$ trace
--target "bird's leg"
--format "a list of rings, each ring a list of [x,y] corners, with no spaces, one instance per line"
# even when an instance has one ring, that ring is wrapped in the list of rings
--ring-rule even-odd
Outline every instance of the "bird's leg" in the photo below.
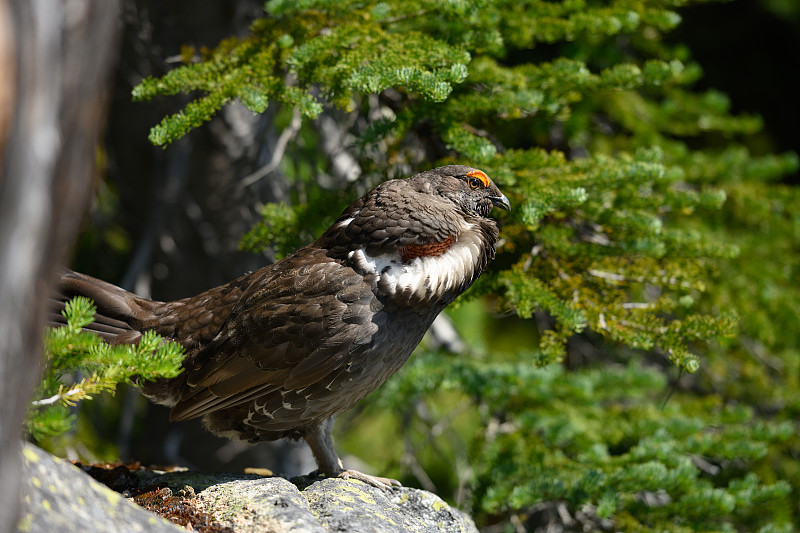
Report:
[[[332,438],[332,428],[336,417],[332,416],[321,423],[306,430],[303,438],[309,446],[314,456],[318,466],[318,472],[328,477],[339,477],[345,479],[352,478],[384,490],[388,490],[393,486],[401,486],[400,482],[393,479],[373,476],[354,470],[345,470],[340,459],[334,449]]]
[[[330,477],[337,477],[343,470],[343,466],[341,461],[335,451],[332,440],[332,429],[334,421],[333,415],[319,424],[308,429],[304,435],[304,439],[309,446],[313,454],[318,466],[318,472]]]

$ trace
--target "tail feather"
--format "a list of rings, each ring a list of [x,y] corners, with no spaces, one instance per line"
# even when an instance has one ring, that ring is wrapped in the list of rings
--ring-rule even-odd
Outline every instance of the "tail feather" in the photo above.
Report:
[[[213,340],[250,281],[251,273],[225,284],[208,290],[195,296],[171,302],[161,302],[143,298],[105,281],[69,270],[63,270],[59,281],[58,292],[53,299],[51,321],[52,325],[64,325],[65,319],[57,313],[64,309],[65,302],[76,296],[84,296],[93,300],[97,308],[95,322],[84,329],[97,332],[110,343],[135,343],[144,331],[154,330],[162,336],[182,343],[191,357],[205,345]]]
[[[65,309],[66,302],[76,296],[84,296],[94,301],[97,309],[93,322],[86,326],[84,330],[96,333],[110,344],[137,344],[145,331],[153,329],[170,339],[172,330],[159,327],[159,320],[169,319],[170,304],[145,299],[112,284],[74,271],[64,270],[59,280],[58,290],[51,300],[48,324],[52,326],[66,325],[66,319],[61,312]],[[145,395],[154,401],[168,405],[173,405],[179,397],[183,376],[171,380],[161,379],[154,381],[144,381],[140,384]]]
[[[93,332],[97,334],[107,342],[114,344],[126,342],[135,342],[140,335],[123,322],[99,315],[95,317],[95,321],[82,329]],[[46,324],[51,327],[58,327],[66,325],[66,319],[60,311],[64,309],[64,301],[60,302],[54,301],[48,314]],[[134,332],[136,339],[132,340],[128,340]]]
[[[97,333],[106,341],[113,344],[137,342],[145,325],[155,318],[154,309],[163,304],[142,298],[110,283],[74,271],[64,270],[61,275],[58,287],[58,294],[53,297],[48,323],[53,326],[65,325],[66,320],[61,313],[67,301],[76,296],[84,296],[93,300],[97,308],[94,322],[83,329]]]
[[[60,278],[59,291],[68,298],[79,295],[91,298],[95,303],[98,309],[98,314],[129,324],[133,320],[143,321],[154,316],[149,312],[153,305],[161,302],[153,302],[137,296],[132,293],[105,281],[72,271],[65,271]]]

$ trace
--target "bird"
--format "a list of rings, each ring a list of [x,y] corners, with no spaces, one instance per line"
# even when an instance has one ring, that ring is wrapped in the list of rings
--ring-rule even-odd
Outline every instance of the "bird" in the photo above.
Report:
[[[171,407],[170,419],[176,421],[202,417],[205,427],[217,435],[251,443],[288,437],[306,441],[318,466],[317,475],[357,479],[386,491],[400,482],[345,468],[335,450],[331,434],[335,415],[351,408],[401,368],[439,313],[475,281],[495,255],[498,238],[498,224],[489,215],[494,207],[511,210],[509,201],[484,171],[467,166],[449,165],[422,172],[407,178],[384,181],[350,205],[319,238],[279,261],[189,298],[166,302],[145,299],[105,281],[65,269],[58,284],[61,301],[80,295],[92,299],[97,309],[95,322],[89,326],[111,344],[136,343],[148,329],[184,346],[183,372],[174,378],[140,382],[140,389],[147,398]]]

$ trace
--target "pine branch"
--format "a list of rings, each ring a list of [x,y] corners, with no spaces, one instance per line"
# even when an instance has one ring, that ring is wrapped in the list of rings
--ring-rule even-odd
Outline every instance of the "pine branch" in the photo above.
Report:
[[[105,392],[114,393],[119,383],[130,382],[133,377],[147,380],[176,377],[182,370],[181,364],[184,356],[184,348],[173,342],[167,342],[152,331],[145,332],[137,346],[125,345],[110,346],[97,335],[81,329],[92,323],[96,309],[92,301],[83,297],[77,297],[65,304],[64,315],[68,322],[65,326],[48,330],[45,336],[45,372],[36,399],[32,401],[26,427],[34,438],[56,435],[68,430],[71,425],[69,413],[56,408],[72,406],[83,400],[89,400],[98,394]],[[63,377],[79,372],[90,375],[75,383],[63,383]]]

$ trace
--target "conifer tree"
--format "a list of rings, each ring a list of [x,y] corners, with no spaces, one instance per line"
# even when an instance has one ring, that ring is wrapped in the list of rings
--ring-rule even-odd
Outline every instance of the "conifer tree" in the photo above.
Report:
[[[348,148],[363,171],[356,188],[363,190],[386,178],[449,163],[465,163],[485,169],[509,197],[515,209],[500,217],[502,242],[490,271],[458,302],[452,316],[470,342],[467,352],[458,356],[424,348],[362,408],[368,413],[399,412],[401,420],[383,418],[376,443],[403,442],[408,453],[402,465],[393,447],[381,472],[428,485],[472,512],[481,526],[518,524],[534,530],[558,515],[571,527],[632,531],[787,531],[800,524],[796,495],[800,487],[796,420],[800,371],[796,242],[800,239],[800,196],[777,180],[798,167],[797,155],[752,155],[746,140],[763,126],[757,116],[732,115],[725,94],[693,88],[703,73],[684,46],[667,44],[664,37],[681,22],[673,0],[628,1],[389,0],[385,1],[271,0],[246,37],[226,39],[213,50],[184,49],[183,64],[162,77],[145,79],[132,94],[138,101],[189,92],[197,97],[179,113],[167,117],[151,131],[151,142],[167,147],[236,99],[257,114],[273,104],[286,123],[294,111],[304,117],[303,134],[314,139],[316,118],[325,112],[348,126],[356,141]],[[308,241],[336,217],[353,192],[326,191],[309,182],[308,168],[288,157],[284,171],[304,186],[304,202],[264,208],[264,220],[241,241],[248,250],[272,247],[279,256]],[[301,145],[290,143],[286,153],[304,154]]]

